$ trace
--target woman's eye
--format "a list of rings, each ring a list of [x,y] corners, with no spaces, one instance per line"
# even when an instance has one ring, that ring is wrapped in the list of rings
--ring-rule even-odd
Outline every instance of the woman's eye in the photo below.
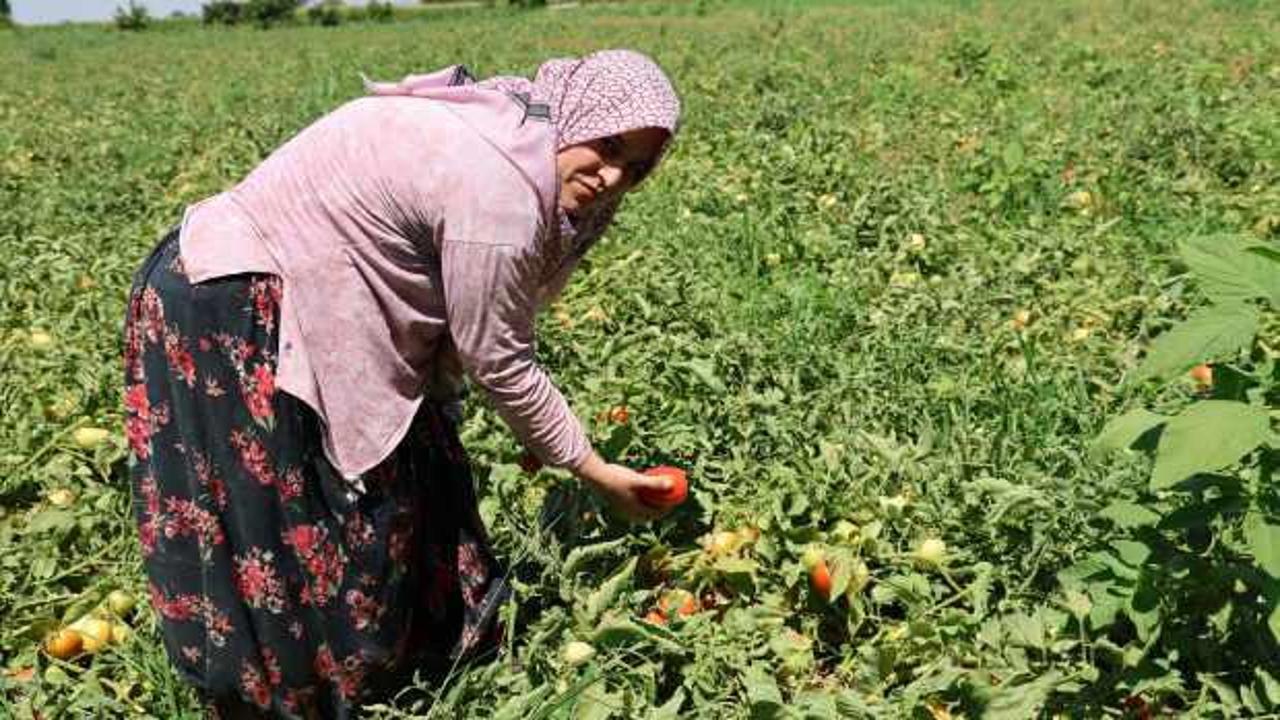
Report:
[[[616,157],[622,154],[623,149],[623,145],[621,140],[615,136],[610,136],[603,139],[602,144],[605,154],[611,157]]]

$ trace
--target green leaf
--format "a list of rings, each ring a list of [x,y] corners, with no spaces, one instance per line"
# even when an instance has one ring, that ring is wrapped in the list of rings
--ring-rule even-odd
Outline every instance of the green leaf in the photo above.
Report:
[[[1276,642],[1280,642],[1280,598],[1273,598],[1271,611],[1268,616],[1268,627],[1271,631],[1273,638]]]
[[[1116,551],[1120,560],[1130,567],[1137,568],[1142,566],[1151,554],[1151,549],[1146,543],[1129,540],[1118,540],[1110,544]]]
[[[573,548],[568,554],[561,569],[561,575],[571,577],[588,561],[609,555],[615,550],[624,546],[631,540],[628,536],[618,538],[588,545],[583,545]]]
[[[591,643],[601,648],[620,647],[638,644],[649,644],[667,653],[682,654],[687,650],[677,639],[674,633],[667,628],[646,623],[639,623],[630,619],[606,615],[591,637]]]
[[[25,532],[31,534],[36,534],[49,531],[67,532],[76,526],[76,517],[71,511],[59,509],[45,509],[34,515],[26,525]]]
[[[1272,247],[1265,245],[1252,245],[1247,248],[1247,252],[1263,257],[1275,263],[1280,264],[1280,251]]]
[[[1254,253],[1247,252],[1247,244],[1233,236],[1207,236],[1184,241],[1180,246],[1180,255],[1196,277],[1202,290],[1217,302],[1242,301],[1256,298],[1267,299],[1275,306],[1280,306],[1280,274],[1272,263]]]
[[[622,591],[631,584],[638,559],[633,557],[625,563],[622,567],[587,598],[583,621],[588,626],[594,626],[604,611],[613,605]]]
[[[1019,143],[1015,141],[1006,145],[1001,156],[1007,169],[1011,171],[1017,170],[1022,166],[1025,155],[1024,147]]]
[[[1159,593],[1154,576],[1150,573],[1144,572],[1140,578],[1136,589],[1130,600],[1125,612],[1134,625],[1139,639],[1145,643],[1149,642],[1160,623]]]
[[[1254,666],[1254,672],[1258,679],[1269,702],[1274,705],[1280,705],[1280,682],[1272,675],[1262,667]]]
[[[1264,410],[1246,404],[1230,401],[1208,400],[1194,405],[1167,423],[1158,448],[1151,484],[1152,489],[1169,488],[1195,474],[1218,470],[1234,463],[1268,439],[1270,435],[1268,415]]]
[[[749,667],[743,679],[752,720],[769,720],[782,717],[785,707],[781,693],[772,675],[759,664]]]
[[[723,393],[727,390],[715,372],[714,361],[707,359],[694,359],[688,361],[674,364],[674,366],[689,370],[695,377],[715,393]]]
[[[1159,522],[1161,515],[1142,505],[1127,501],[1117,501],[1100,510],[1098,515],[1113,522],[1120,528],[1129,529],[1154,525]]]
[[[1246,540],[1258,566],[1273,578],[1280,579],[1280,526],[1267,523],[1263,518],[1255,514],[1250,514],[1246,519],[1244,530]]]
[[[654,708],[646,720],[677,720],[682,716],[680,711],[685,699],[685,694],[683,688],[678,688],[673,694],[669,700],[662,705]]]
[[[1200,309],[1186,320],[1158,337],[1152,344],[1142,364],[1134,372],[1130,380],[1135,382],[1153,378],[1168,379],[1178,375],[1199,363],[1227,357],[1248,346],[1256,333],[1259,319],[1258,312],[1253,306],[1241,303],[1213,304]]]
[[[1094,441],[1094,448],[1101,450],[1117,451],[1129,448],[1148,432],[1168,421],[1169,417],[1138,408],[1111,420]]]
[[[616,716],[616,712],[626,706],[620,694],[607,692],[605,682],[599,682],[585,689],[579,697],[572,714],[573,720],[604,720]]]
[[[987,705],[982,716],[985,720],[1020,720],[1037,716],[1038,712],[1047,700],[1054,687],[1061,681],[1061,674],[1055,670],[1050,672],[1030,682],[1017,685],[1003,685],[997,688],[994,695]]]
[[[1214,691],[1223,707],[1231,715],[1235,715],[1239,709],[1241,704],[1239,696],[1234,688],[1216,677],[1205,673],[1198,673],[1197,676],[1200,681]]]

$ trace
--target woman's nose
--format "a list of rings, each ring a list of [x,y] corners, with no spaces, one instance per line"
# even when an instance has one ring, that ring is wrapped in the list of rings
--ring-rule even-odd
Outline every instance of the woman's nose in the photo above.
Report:
[[[624,173],[622,168],[610,164],[606,164],[601,169],[599,174],[604,183],[605,189],[612,189],[618,186],[621,182]]]

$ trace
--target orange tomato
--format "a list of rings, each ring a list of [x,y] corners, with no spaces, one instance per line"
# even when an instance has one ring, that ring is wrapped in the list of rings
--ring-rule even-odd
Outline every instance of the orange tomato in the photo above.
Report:
[[[1213,385],[1213,371],[1212,367],[1206,364],[1200,364],[1191,369],[1189,375],[1200,387],[1209,387]]]
[[[650,624],[661,625],[665,625],[667,621],[666,617],[660,610],[652,610],[644,616],[644,620]]]
[[[695,614],[698,610],[698,604],[692,594],[683,590],[675,590],[664,595],[659,601],[659,609],[662,614],[669,616],[673,605],[677,614],[686,617]]]
[[[627,424],[629,420],[629,409],[624,405],[619,405],[610,409],[609,414],[609,419],[614,423],[621,425]]]
[[[47,653],[52,657],[63,660],[69,659],[80,653],[83,647],[83,638],[77,631],[69,629],[62,629],[50,634],[45,640],[44,646]]]

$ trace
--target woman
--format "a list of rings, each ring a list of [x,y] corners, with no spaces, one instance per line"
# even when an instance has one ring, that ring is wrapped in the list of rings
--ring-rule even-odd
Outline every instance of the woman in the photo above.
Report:
[[[534,361],[534,314],[560,291],[583,254],[607,227],[622,198],[656,166],[677,130],[680,101],[660,67],[638,52],[610,51],[542,64],[533,81],[505,76],[476,83],[461,66],[391,84],[370,84],[371,95],[348,103],[300,132],[232,189],[189,207],[181,226],[164,239],[136,275],[125,331],[126,406],[136,513],[151,594],[171,661],[222,716],[346,717],[358,703],[392,688],[414,669],[439,670],[495,645],[495,612],[508,593],[478,515],[469,467],[455,428],[462,371],[484,392],[521,441],[547,465],[571,470],[629,519],[652,519],[657,513],[638,499],[641,488],[665,489],[669,482],[601,461],[559,391]]]

